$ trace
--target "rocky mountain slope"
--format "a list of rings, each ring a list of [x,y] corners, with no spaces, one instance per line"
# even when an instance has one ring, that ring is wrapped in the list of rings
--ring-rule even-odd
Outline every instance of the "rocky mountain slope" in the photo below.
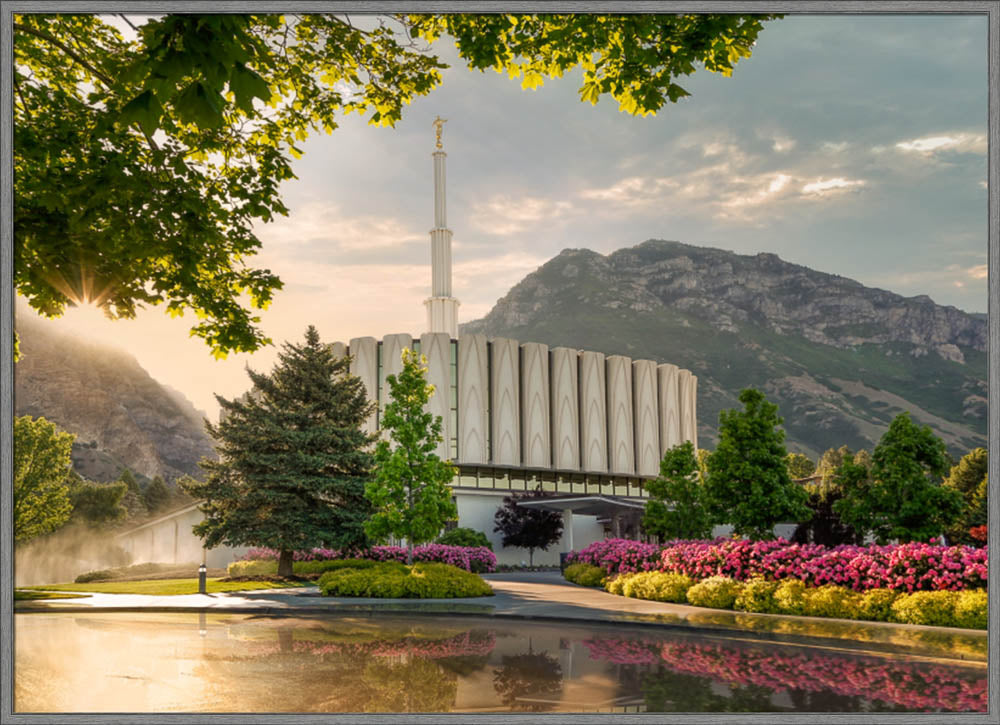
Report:
[[[988,331],[985,316],[938,305],[926,296],[908,298],[784,261],[772,254],[744,255],[669,241],[654,240],[604,256],[586,249],[567,249],[521,281],[482,319],[461,326],[462,332],[476,332],[674,363],[698,375],[699,444],[714,448],[719,410],[738,406],[739,390],[752,385],[765,391],[784,417],[788,448],[815,457],[825,449],[843,445],[871,450],[894,416],[905,409],[943,438],[955,456],[986,443]]]
[[[15,365],[15,414],[44,417],[77,436],[73,451],[73,466],[76,471],[89,480],[106,481],[116,479],[125,466],[146,479],[160,474],[169,483],[183,474],[201,475],[197,462],[203,457],[214,457],[211,440],[204,431],[201,414],[178,391],[166,388],[151,378],[132,356],[116,348],[87,342],[72,336],[56,333],[43,322],[26,315],[19,315],[15,325],[20,338],[21,359]]]

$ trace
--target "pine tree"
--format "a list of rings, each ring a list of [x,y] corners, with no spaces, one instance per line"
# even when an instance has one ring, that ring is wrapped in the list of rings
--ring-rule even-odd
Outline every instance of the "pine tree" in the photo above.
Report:
[[[143,493],[143,499],[147,509],[150,513],[154,513],[160,510],[170,499],[170,493],[163,479],[159,476],[155,476],[147,487]]]
[[[374,475],[364,491],[375,511],[365,527],[366,533],[375,540],[384,540],[390,536],[404,537],[408,543],[407,563],[412,564],[413,545],[434,540],[448,521],[457,518],[457,509],[451,498],[450,483],[457,471],[451,464],[440,459],[434,451],[442,440],[442,418],[426,411],[427,404],[435,388],[426,382],[426,359],[405,348],[402,353],[403,366],[399,375],[389,375],[390,400],[381,414],[382,428],[388,435],[388,439],[380,440],[376,446]]]
[[[786,462],[787,452],[784,445],[784,431],[779,427],[783,420],[777,415],[777,406],[767,401],[763,393],[749,387],[741,392],[739,399],[745,406],[744,410],[725,410],[720,413],[719,440],[718,446],[708,459],[705,492],[714,519],[732,524],[736,533],[756,539],[773,539],[773,526],[783,521],[802,521],[811,515],[805,503],[808,494],[790,479]]]
[[[209,549],[219,544],[269,547],[280,551],[278,575],[291,576],[293,552],[317,547],[350,548],[366,545],[363,525],[371,509],[364,496],[364,485],[373,461],[367,449],[373,438],[361,429],[372,408],[360,379],[349,374],[349,358],[336,358],[329,347],[321,343],[315,327],[308,326],[304,344],[284,344],[278,363],[269,375],[246,370],[253,384],[252,393],[231,401],[216,395],[223,412],[217,425],[206,423],[207,432],[215,439],[219,461],[202,460],[207,480],[183,479],[182,488],[196,499],[205,499],[200,508],[207,518],[193,529]]]

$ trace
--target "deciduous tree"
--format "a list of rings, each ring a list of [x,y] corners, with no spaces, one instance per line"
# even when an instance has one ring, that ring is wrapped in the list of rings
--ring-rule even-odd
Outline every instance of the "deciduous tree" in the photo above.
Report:
[[[363,524],[370,510],[364,495],[364,485],[373,461],[367,449],[372,439],[361,427],[372,408],[360,379],[349,374],[349,358],[337,358],[329,347],[321,343],[316,328],[308,326],[303,344],[284,344],[276,366],[268,376],[247,369],[253,385],[252,393],[231,401],[216,395],[223,413],[218,424],[205,423],[207,431],[215,439],[219,460],[203,460],[200,464],[207,474],[204,483],[187,477],[179,482],[188,494],[203,501],[200,507],[206,519],[194,527],[194,533],[203,538],[207,549],[221,544],[259,546],[280,550],[278,575],[291,576],[293,552],[318,547],[344,548],[365,545]]]
[[[701,539],[710,537],[714,523],[708,511],[693,445],[689,440],[667,450],[661,462],[659,476],[645,485],[650,498],[646,503],[642,525],[647,534],[656,535],[662,540],[679,539]]]
[[[68,487],[65,482],[71,462],[71,450],[75,435],[58,430],[57,426],[42,417],[23,416],[15,418],[13,433],[13,532],[15,542],[24,542],[57,529],[69,520],[72,510]]]
[[[745,409],[723,410],[720,414],[719,443],[709,459],[705,490],[710,510],[715,520],[732,524],[735,533],[757,539],[772,539],[774,524],[784,521],[800,522],[811,514],[805,503],[808,494],[790,479],[786,462],[787,452],[777,406],[767,401],[763,393],[748,387],[738,396]]]
[[[941,485],[941,480],[949,469],[950,462],[944,442],[935,436],[928,426],[917,426],[907,413],[902,413],[893,420],[873,452],[870,474],[849,455],[837,470],[836,482],[844,491],[844,497],[834,505],[834,511],[860,534],[872,534],[880,544],[895,539],[902,541],[925,540],[939,535],[962,515],[963,499],[959,492]]]
[[[494,532],[502,532],[502,546],[529,549],[529,564],[533,566],[533,553],[535,549],[547,550],[549,546],[559,541],[563,532],[564,523],[562,515],[559,511],[549,511],[539,508],[518,506],[519,502],[542,499],[550,497],[539,487],[532,491],[523,493],[517,493],[504,497],[503,504],[494,515],[495,524]]]
[[[402,351],[402,369],[399,374],[387,376],[390,400],[381,414],[381,427],[387,437],[378,442],[374,453],[375,467],[372,479],[365,488],[365,494],[375,512],[365,525],[366,533],[373,539],[384,540],[391,536],[405,538],[407,543],[407,563],[412,564],[413,546],[435,540],[447,522],[459,516],[449,485],[457,471],[449,462],[441,460],[435,451],[441,440],[442,419],[425,410],[435,388],[426,381],[426,359],[408,348]]]
[[[215,355],[254,350],[267,343],[254,310],[266,308],[282,285],[274,273],[247,265],[261,246],[254,227],[289,213],[280,196],[280,183],[294,177],[290,157],[302,155],[301,143],[315,130],[334,131],[342,114],[367,114],[370,124],[393,126],[408,103],[439,85],[443,64],[425,44],[450,33],[469,67],[509,73],[531,89],[580,65],[584,72],[581,98],[592,103],[609,93],[627,113],[645,115],[689,94],[673,80],[700,67],[729,76],[738,60],[748,57],[764,22],[777,15],[377,15],[359,27],[345,15],[172,14],[149,19],[134,30],[138,38],[129,41],[103,15],[31,13],[14,17],[14,253],[14,286],[36,311],[48,316],[60,316],[67,305],[93,302],[113,318],[131,318],[144,305],[163,305],[172,316],[192,311],[200,318],[190,332],[206,341]]]

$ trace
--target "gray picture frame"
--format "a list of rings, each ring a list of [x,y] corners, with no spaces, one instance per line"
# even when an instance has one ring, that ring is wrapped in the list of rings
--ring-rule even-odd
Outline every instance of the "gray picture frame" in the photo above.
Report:
[[[1000,628],[1000,604],[996,595],[990,598],[989,619],[993,640],[988,652],[989,712],[972,714],[932,713],[837,714],[833,713],[574,714],[403,714],[397,715],[313,714],[18,714],[13,712],[14,645],[13,608],[12,432],[14,415],[12,346],[15,291],[12,284],[13,227],[13,179],[12,26],[14,14],[25,12],[127,12],[141,14],[208,10],[214,13],[280,10],[369,13],[395,11],[486,12],[512,11],[579,12],[775,12],[809,14],[985,14],[988,18],[987,50],[989,78],[988,184],[989,392],[1000,390],[1000,246],[998,242],[1000,178],[995,158],[1000,120],[998,101],[998,63],[1000,59],[1000,0],[893,0],[884,2],[794,1],[752,2],[693,0],[686,2],[656,2],[629,0],[618,3],[601,2],[449,1],[370,2],[358,1],[248,1],[187,2],[100,0],[8,0],[0,11],[0,250],[0,284],[3,292],[0,318],[0,504],[0,579],[3,595],[0,599],[0,720],[5,723],[312,723],[536,723],[717,723],[734,722],[757,723],[1000,723],[1000,672],[995,634]],[[990,496],[994,502],[989,511],[989,589],[998,592],[997,547],[1000,537],[1000,508],[995,502],[1000,491],[1000,407],[991,394],[988,415]]]

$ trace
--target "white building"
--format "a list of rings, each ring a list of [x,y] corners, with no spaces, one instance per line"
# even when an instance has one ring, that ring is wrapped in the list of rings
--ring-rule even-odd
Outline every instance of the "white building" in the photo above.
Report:
[[[441,120],[436,120],[437,144],[433,155],[435,228],[431,230],[432,294],[425,302],[428,330],[419,335],[401,333],[332,343],[335,353],[351,356],[350,372],[361,379],[370,397],[382,405],[388,397],[387,375],[400,373],[402,349],[410,348],[427,357],[428,379],[437,391],[428,405],[444,421],[438,455],[455,463],[460,472],[453,483],[460,525],[482,531],[491,539],[500,563],[517,563],[528,558],[525,550],[501,548],[499,533],[493,533],[495,511],[512,491],[532,490],[539,486],[555,498],[544,506],[563,511],[565,526],[563,541],[546,552],[535,552],[535,563],[557,564],[559,552],[583,547],[608,535],[638,536],[638,523],[644,503],[643,481],[656,476],[664,451],[688,439],[697,447],[696,376],[671,364],[503,338],[458,334],[458,301],[451,294],[451,231],[446,227],[445,154],[441,146]],[[364,424],[369,433],[380,430],[377,410]],[[142,557],[139,530],[134,538],[125,533],[123,541],[136,540],[135,556]],[[148,524],[140,534],[149,538]],[[212,558],[226,558],[220,550]]]

